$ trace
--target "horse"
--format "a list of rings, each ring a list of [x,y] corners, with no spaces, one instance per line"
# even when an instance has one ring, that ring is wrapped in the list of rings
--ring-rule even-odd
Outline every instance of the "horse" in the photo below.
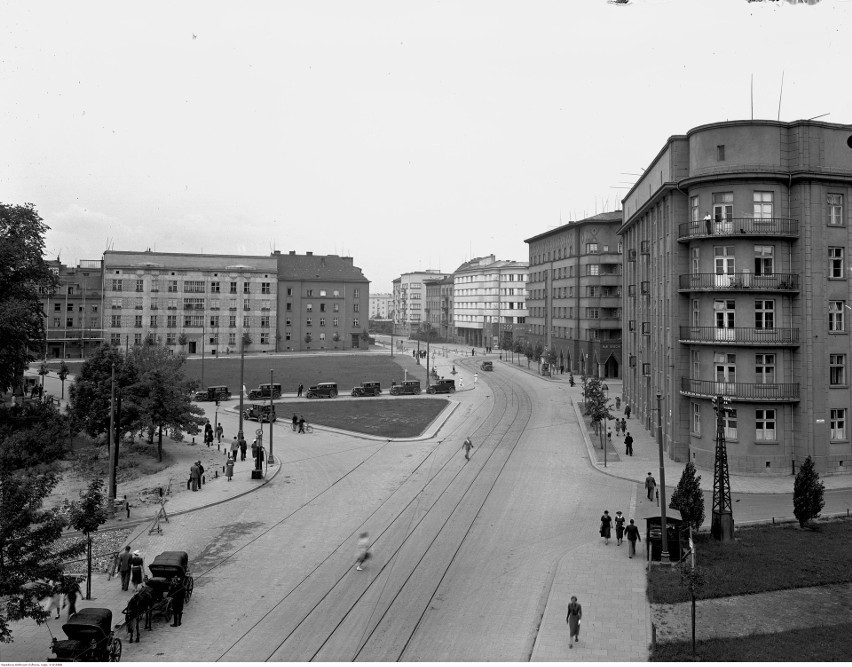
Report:
[[[125,615],[125,620],[129,633],[129,643],[133,643],[134,627],[135,624],[136,641],[138,644],[140,640],[139,627],[139,621],[144,615],[144,628],[149,631],[152,630],[152,608],[155,601],[153,591],[147,586],[143,585],[129,600],[126,608],[122,611]]]

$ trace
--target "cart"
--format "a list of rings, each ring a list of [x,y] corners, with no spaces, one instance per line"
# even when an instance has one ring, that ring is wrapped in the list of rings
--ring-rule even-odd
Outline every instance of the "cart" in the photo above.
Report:
[[[62,627],[67,639],[63,640],[54,637],[51,648],[56,658],[49,658],[48,662],[72,662],[76,661],[93,662],[119,662],[122,651],[122,641],[114,636],[111,610],[103,608],[85,608],[72,615]]]
[[[193,591],[194,583],[193,577],[189,574],[188,561],[188,553],[181,551],[167,551],[157,555],[148,567],[154,578],[149,580],[149,584],[155,580],[163,579],[166,583],[164,590],[168,591],[168,582],[177,577],[182,581],[185,593],[185,602],[189,602]],[[161,584],[157,583],[153,587],[156,592]]]

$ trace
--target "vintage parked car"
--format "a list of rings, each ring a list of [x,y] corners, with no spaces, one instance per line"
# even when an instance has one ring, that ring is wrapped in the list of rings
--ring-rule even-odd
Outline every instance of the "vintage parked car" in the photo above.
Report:
[[[306,394],[306,398],[315,398],[319,397],[330,398],[335,398],[338,394],[338,390],[336,382],[323,382],[309,388]]]
[[[421,393],[421,386],[419,380],[406,380],[400,384],[392,386],[390,391],[391,395],[413,395]]]
[[[274,405],[264,404],[252,404],[243,410],[243,420],[255,420],[259,422],[273,422],[277,420]]]
[[[481,364],[481,370],[486,371],[493,371],[493,362],[491,361],[483,361]]]
[[[271,384],[267,383],[258,386],[258,388],[250,390],[248,398],[251,400],[255,400],[263,398],[269,398],[271,393],[272,398],[280,398],[282,391],[282,385],[278,383]]]
[[[352,397],[373,396],[379,396],[382,392],[381,383],[377,381],[371,381],[369,382],[363,382],[358,386],[353,388],[352,393]]]
[[[429,386],[426,392],[430,394],[443,393],[455,393],[455,381],[452,379],[439,379],[436,383]]]
[[[227,400],[231,398],[231,393],[228,386],[210,386],[205,390],[196,392],[194,400],[199,401],[206,401]]]

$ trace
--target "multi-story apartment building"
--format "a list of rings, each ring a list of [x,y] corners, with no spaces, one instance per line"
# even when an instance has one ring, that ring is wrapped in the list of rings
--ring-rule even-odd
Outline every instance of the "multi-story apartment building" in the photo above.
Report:
[[[59,279],[59,284],[54,294],[42,296],[42,305],[45,315],[46,355],[53,358],[85,358],[104,342],[102,326],[102,260],[81,260],[76,267],[65,266],[58,259],[45,261],[50,269]]]
[[[425,310],[426,292],[424,281],[444,278],[450,275],[436,270],[421,271],[405,273],[393,280],[393,325],[397,334],[410,333],[414,332],[426,318]]]
[[[369,297],[369,319],[374,320],[386,320],[391,318],[393,311],[393,295],[390,293],[379,293],[373,294],[371,293]]]
[[[278,274],[278,320],[281,338],[279,349],[283,351],[295,350],[352,349],[366,346],[360,336],[368,327],[370,298],[369,285],[360,268],[354,266],[352,258],[335,255],[314,255],[311,251],[301,256],[290,250],[289,254],[274,253]]]
[[[850,431],[850,280],[848,263],[851,223],[847,206],[852,189],[852,132],[848,126],[821,122],[732,121],[704,125],[669,139],[625,198],[622,233],[627,259],[623,300],[625,327],[625,399],[648,428],[657,427],[657,393],[660,397],[663,443],[670,458],[713,467],[717,421],[712,399],[724,395],[731,403],[723,423],[731,472],[791,473],[810,454],[822,472],[849,471],[852,458]]]
[[[622,243],[617,233],[622,221],[621,210],[600,214],[561,226],[525,240],[529,247],[528,321],[530,342],[554,353],[557,367],[599,378],[619,378],[622,372],[621,294],[622,288]]]
[[[453,322],[459,342],[476,347],[490,346],[496,349],[501,348],[501,339],[512,336],[516,325],[527,323],[527,285],[528,263],[495,259],[494,254],[473,259],[461,265],[453,274]]]
[[[426,292],[426,306],[425,311],[426,321],[430,322],[439,339],[445,341],[456,341],[453,323],[453,286],[454,280],[452,275],[446,277],[438,279],[425,280],[424,284]]]
[[[104,326],[106,342],[121,346],[140,345],[148,335],[170,348],[183,350],[190,354],[214,355],[239,352],[242,332],[251,337],[250,351],[274,351],[276,347],[276,311],[278,263],[275,257],[176,253],[113,251],[104,252],[103,286]]]

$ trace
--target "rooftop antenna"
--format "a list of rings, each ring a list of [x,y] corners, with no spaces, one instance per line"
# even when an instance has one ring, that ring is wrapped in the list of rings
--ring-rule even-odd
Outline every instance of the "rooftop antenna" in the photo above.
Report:
[[[812,120],[826,116],[830,115],[830,111],[829,113],[822,114],[808,119],[808,120]]]
[[[777,120],[780,121],[780,116],[781,102],[783,91],[783,89],[784,71],[782,70],[781,84],[779,94],[778,111]]]

